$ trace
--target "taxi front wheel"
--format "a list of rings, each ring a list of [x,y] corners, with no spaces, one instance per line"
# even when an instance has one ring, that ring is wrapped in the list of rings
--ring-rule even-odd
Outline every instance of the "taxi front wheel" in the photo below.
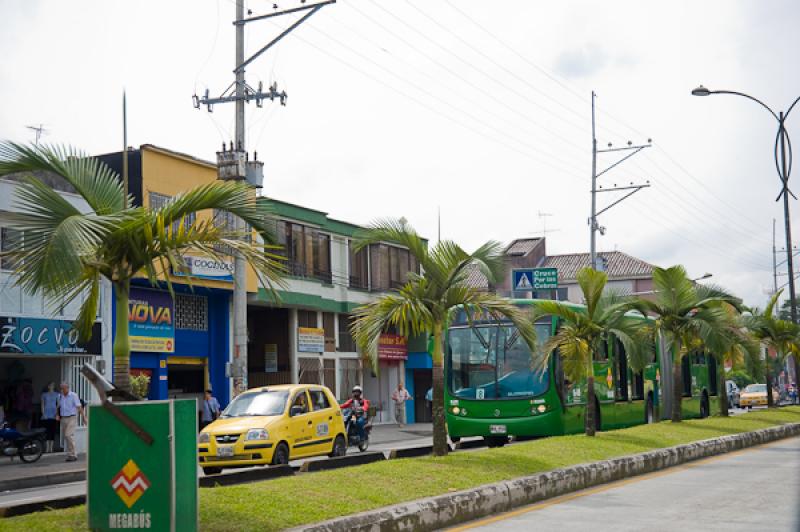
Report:
[[[331,453],[328,455],[331,457],[340,457],[346,455],[347,447],[344,437],[341,434],[336,437],[333,444]]]
[[[289,462],[289,448],[285,442],[280,442],[277,446],[274,452],[272,460],[272,465],[287,465]]]

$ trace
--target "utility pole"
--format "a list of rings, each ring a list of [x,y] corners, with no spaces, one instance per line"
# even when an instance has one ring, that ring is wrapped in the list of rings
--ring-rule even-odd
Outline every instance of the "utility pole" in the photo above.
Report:
[[[773,242],[772,248],[773,270],[773,294],[777,294],[778,289],[777,282],[777,261],[776,238],[776,221],[774,217],[773,220],[772,242]]]
[[[649,180],[644,184],[636,184],[632,182],[628,185],[618,187],[615,183],[612,188],[603,188],[603,186],[597,186],[597,179],[604,174],[651,145],[651,139],[647,139],[647,144],[635,145],[629,140],[626,147],[613,148],[611,143],[608,143],[608,149],[597,150],[595,107],[596,92],[592,91],[591,96],[592,124],[592,169],[591,192],[591,215],[588,221],[590,226],[590,264],[593,269],[599,270],[596,246],[596,234],[599,230],[601,235],[605,235],[605,227],[600,226],[597,221],[597,217],[642,189],[650,187]],[[597,154],[602,153],[617,152],[633,150],[600,172],[597,171]],[[625,194],[598,212],[597,207],[596,195],[600,192],[613,192],[623,190],[630,190]]]
[[[128,161],[128,150],[127,127],[127,115],[126,96],[126,92],[123,90],[123,144],[122,175],[124,196],[126,207],[128,198],[129,190]]]
[[[245,104],[254,100],[258,108],[262,107],[264,100],[277,100],[285,107],[287,96],[285,91],[279,92],[274,82],[265,93],[260,82],[257,90],[246,83],[245,70],[247,66],[300,25],[325,5],[332,4],[337,0],[328,0],[312,4],[291,8],[278,11],[277,4],[273,4],[274,13],[252,16],[249,9],[245,18],[244,0],[235,0],[235,69],[235,81],[218,98],[210,98],[208,88],[203,97],[193,96],[193,106],[198,109],[202,105],[206,106],[208,112],[213,112],[213,106],[218,103],[235,102],[235,141],[227,151],[223,142],[222,152],[217,152],[218,179],[244,181],[255,187],[261,187],[263,180],[263,163],[257,160],[257,155],[251,162],[246,151]],[[247,305],[247,279],[246,262],[240,253],[234,252],[233,329],[234,349],[230,375],[233,379],[233,392],[235,396],[248,388],[247,360],[248,356]],[[257,21],[303,11],[307,12],[249,58],[245,59],[244,40],[245,24]],[[234,216],[232,231],[240,238],[246,237],[247,228],[240,218]]]

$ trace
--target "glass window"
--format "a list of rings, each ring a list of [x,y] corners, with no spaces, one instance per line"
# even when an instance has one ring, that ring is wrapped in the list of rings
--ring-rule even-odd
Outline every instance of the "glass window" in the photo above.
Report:
[[[336,352],[335,323],[334,314],[325,312],[324,311],[323,316],[324,344],[325,352]]]
[[[208,331],[208,302],[206,297],[202,296],[186,294],[176,294],[175,301],[175,325],[176,329],[200,331]]]
[[[349,241],[348,245],[349,253],[349,279],[351,288],[369,289],[368,274],[368,248],[363,248],[356,253],[353,252],[353,242]]]
[[[330,408],[331,406],[326,393],[322,390],[309,390],[309,394],[311,399],[311,403],[314,411],[322,410]]]
[[[258,392],[246,392],[236,397],[223,412],[222,417],[263,416],[267,416],[280,415],[284,412],[288,395],[288,391],[260,391]]]
[[[535,368],[532,354],[526,343],[521,339],[516,327],[505,325],[500,327],[494,326],[487,326],[450,329],[448,343],[449,371],[449,384],[451,392],[457,397],[475,399],[489,399],[523,397],[538,395],[544,393],[548,386],[548,370]],[[550,328],[549,323],[537,323],[536,327],[540,342],[545,341],[549,334]]]
[[[22,246],[22,231],[7,227],[2,227],[0,230],[0,252],[4,253],[19,250]],[[0,257],[0,269],[10,271],[16,270],[17,265],[16,260],[11,257],[4,257]]]
[[[317,319],[317,315],[316,311],[298,310],[298,327],[318,328]]]
[[[297,394],[294,398],[292,402],[292,409],[299,406],[302,410],[301,411],[302,414],[309,412],[308,400],[305,390]]]
[[[338,324],[339,334],[339,342],[338,351],[343,352],[356,352],[356,348],[355,343],[350,332],[350,328],[352,319],[350,315],[346,314],[339,314]]]

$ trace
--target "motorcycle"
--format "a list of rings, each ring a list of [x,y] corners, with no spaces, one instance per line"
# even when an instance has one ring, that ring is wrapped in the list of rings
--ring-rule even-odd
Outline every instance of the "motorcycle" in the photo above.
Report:
[[[369,436],[372,427],[367,418],[367,414],[364,410],[348,409],[344,409],[343,414],[345,422],[345,428],[347,436],[347,443],[348,447],[358,447],[359,451],[363,452],[367,450],[369,445]],[[364,439],[362,440],[359,433],[356,421],[363,416],[366,421],[363,429],[364,433]]]
[[[45,435],[46,431],[43,427],[31,430],[33,431],[21,432],[5,423],[0,426],[0,454],[11,457],[18,456],[24,463],[33,463],[40,459],[44,451]]]

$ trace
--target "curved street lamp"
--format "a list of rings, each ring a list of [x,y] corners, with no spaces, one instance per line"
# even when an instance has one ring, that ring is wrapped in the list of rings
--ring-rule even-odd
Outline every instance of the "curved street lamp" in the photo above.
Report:
[[[711,90],[701,85],[691,91],[693,96],[707,96],[715,94],[727,94],[741,96],[755,102],[768,111],[778,123],[778,131],[776,136],[774,152],[776,169],[782,182],[782,190],[776,199],[777,202],[783,195],[787,258],[788,280],[791,315],[792,322],[797,323],[797,308],[795,298],[795,290],[793,260],[793,253],[789,207],[789,194],[796,199],[798,198],[788,189],[788,182],[792,167],[792,150],[790,138],[785,128],[785,121],[799,100],[800,96],[791,104],[786,112],[782,111],[776,114],[770,107],[760,100],[747,94],[739,92],[726,90]]]

